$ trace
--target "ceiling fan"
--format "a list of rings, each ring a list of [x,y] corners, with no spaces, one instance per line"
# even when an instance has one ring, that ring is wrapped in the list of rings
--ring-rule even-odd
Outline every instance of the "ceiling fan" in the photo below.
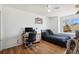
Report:
[[[47,7],[48,8],[48,12],[51,12],[51,5],[48,4]]]
[[[59,6],[51,7],[53,6],[49,4],[45,6],[48,8],[48,12],[52,12],[52,8],[56,10],[60,9],[60,7]]]
[[[74,7],[78,9],[76,13],[77,14],[79,14],[79,4],[78,4]]]

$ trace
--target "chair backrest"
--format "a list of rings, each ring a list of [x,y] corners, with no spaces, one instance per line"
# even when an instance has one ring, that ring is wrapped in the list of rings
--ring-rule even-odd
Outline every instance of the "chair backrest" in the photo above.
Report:
[[[36,32],[33,32],[29,33],[29,39],[27,40],[34,41],[36,40]]]
[[[49,29],[45,30],[51,35],[53,35],[53,32]]]
[[[45,30],[42,30],[42,34],[45,35],[53,35],[54,33],[49,29]]]
[[[65,52],[67,54],[75,54],[77,50],[77,43],[75,39],[72,39],[68,40],[67,44],[67,48]]]

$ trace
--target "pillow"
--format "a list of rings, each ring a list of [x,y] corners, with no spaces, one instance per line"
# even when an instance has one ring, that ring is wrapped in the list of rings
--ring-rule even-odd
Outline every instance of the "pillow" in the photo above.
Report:
[[[48,35],[53,35],[53,32],[49,29],[47,30],[46,31],[50,34]]]
[[[42,30],[42,35],[48,36],[49,34],[49,32],[45,30]]]

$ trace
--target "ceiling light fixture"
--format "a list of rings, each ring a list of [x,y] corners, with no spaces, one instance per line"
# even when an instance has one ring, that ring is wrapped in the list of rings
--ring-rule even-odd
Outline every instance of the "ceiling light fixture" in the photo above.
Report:
[[[48,9],[48,12],[51,12],[51,9]]]
[[[51,5],[47,5],[48,11],[49,12],[51,12]]]
[[[51,5],[47,5],[48,8],[51,8]]]

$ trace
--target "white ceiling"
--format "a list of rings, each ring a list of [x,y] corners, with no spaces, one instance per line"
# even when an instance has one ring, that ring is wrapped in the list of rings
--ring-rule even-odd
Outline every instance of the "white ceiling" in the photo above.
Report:
[[[73,14],[75,12],[76,13],[77,10],[78,10],[77,8],[76,9],[74,4],[51,4],[51,12],[50,13],[48,13],[48,9],[46,4],[10,4],[9,5],[7,4],[6,6],[13,7],[13,8],[16,8],[21,10],[28,11],[33,13],[36,13],[41,15],[50,16],[51,15],[51,16],[54,15],[55,16],[56,15],[62,14],[63,15],[63,13],[67,13],[68,12],[68,13],[71,12],[70,14]],[[56,7],[59,7],[59,9],[55,9]],[[72,12],[71,12],[72,11]]]

